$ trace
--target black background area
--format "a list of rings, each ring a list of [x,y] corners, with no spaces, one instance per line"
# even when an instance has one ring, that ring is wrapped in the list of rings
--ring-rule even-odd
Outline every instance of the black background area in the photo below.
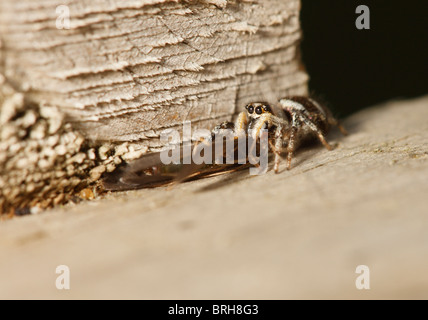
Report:
[[[405,1],[385,0],[356,1],[352,0],[302,0],[302,9],[301,18],[303,31],[302,54],[303,61],[311,78],[310,83],[310,92],[326,101],[336,115],[344,116],[363,108],[389,99],[414,97],[428,94],[428,0],[409,0]],[[355,9],[360,5],[367,5],[370,9],[370,30],[358,30],[354,24],[358,16]]]

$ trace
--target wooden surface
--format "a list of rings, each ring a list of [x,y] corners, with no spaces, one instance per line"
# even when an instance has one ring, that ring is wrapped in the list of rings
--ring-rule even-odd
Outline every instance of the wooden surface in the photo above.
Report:
[[[339,142],[339,147],[330,153],[319,146],[298,152],[292,171],[286,171],[283,163],[277,176],[271,171],[262,176],[250,177],[246,172],[183,184],[171,189],[164,188],[112,194],[102,199],[33,216],[7,221],[0,224],[0,298],[120,298],[217,299],[236,298],[428,298],[428,121],[428,96],[414,100],[389,103],[359,112],[346,120],[345,125],[351,133],[346,139],[337,134],[330,135],[329,140]],[[55,267],[66,264],[71,269],[71,291],[58,291],[55,287]],[[355,286],[357,265],[367,265],[371,272],[371,291],[358,291]]]
[[[307,75],[302,69],[298,52],[301,35],[299,17],[301,0],[233,1],[191,1],[115,0],[111,1],[75,0],[22,0],[1,0],[0,5],[0,35],[3,45],[2,59],[5,76],[23,90],[29,99],[48,105],[58,106],[67,116],[68,120],[89,139],[100,141],[136,141],[150,147],[159,147],[159,133],[166,128],[180,128],[184,120],[192,120],[194,127],[211,128],[224,120],[228,120],[247,103],[264,97],[274,101],[287,94],[303,94],[307,92]],[[56,10],[58,5],[67,5],[70,11],[70,29],[56,29],[58,14]]]
[[[276,101],[283,96],[291,94],[306,94],[308,77],[300,61],[299,47],[301,36],[299,17],[301,0],[232,1],[220,0],[194,1],[141,0],[20,0],[0,0],[0,213],[33,211],[65,203],[75,194],[98,179],[103,172],[111,172],[121,163],[135,159],[149,151],[156,151],[163,147],[159,139],[160,132],[168,127],[181,131],[183,121],[192,121],[193,130],[200,128],[210,129],[241,111],[244,105],[255,100]],[[69,9],[70,29],[57,29],[60,13],[57,8],[61,5]]]

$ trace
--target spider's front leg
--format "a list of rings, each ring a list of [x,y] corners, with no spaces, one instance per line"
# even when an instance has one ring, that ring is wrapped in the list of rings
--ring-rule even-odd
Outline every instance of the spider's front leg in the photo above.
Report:
[[[255,153],[254,154],[255,147],[256,149],[257,142],[261,136],[261,130],[265,128],[269,128],[271,123],[271,114],[267,113],[263,114],[255,120],[254,119],[255,123],[252,127],[250,132],[247,133],[251,135],[252,140],[252,144],[249,148],[248,153],[249,157],[253,157]]]
[[[252,137],[255,141],[256,140],[260,137],[260,133],[262,129],[271,127],[272,121],[272,115],[268,113],[264,114],[263,114],[257,119],[255,124],[253,128],[252,129]]]
[[[247,130],[248,122],[248,118],[246,112],[240,112],[234,123],[234,127],[235,133],[240,133]]]
[[[274,166],[274,172],[278,174],[279,168],[279,164],[281,160],[281,154],[286,150],[283,148],[284,140],[284,130],[290,126],[287,120],[283,119],[269,113],[261,116],[258,120],[257,124],[254,129],[253,135],[259,136],[260,132],[264,127],[269,129],[275,127],[275,144],[269,139],[269,145],[272,151],[275,155]]]

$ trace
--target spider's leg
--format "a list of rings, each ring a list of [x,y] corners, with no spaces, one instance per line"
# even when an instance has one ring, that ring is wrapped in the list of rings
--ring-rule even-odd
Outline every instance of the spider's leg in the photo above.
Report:
[[[328,120],[328,122],[331,126],[335,126],[340,130],[343,135],[347,136],[348,134],[347,130],[344,127],[336,118],[332,117],[331,116]]]
[[[258,119],[252,131],[252,135],[254,140],[255,140],[258,138],[259,138],[261,130],[267,125],[268,128],[269,126],[270,128],[272,115],[270,114],[262,114]]]
[[[241,112],[236,119],[235,122],[234,128],[235,132],[239,132],[243,130],[246,130],[248,125],[248,119],[246,113],[247,112]]]
[[[290,127],[289,139],[287,147],[287,170],[291,170],[291,162],[293,158],[296,147],[296,137],[298,129],[300,126],[300,120],[296,113],[293,114],[291,129]]]
[[[282,150],[283,142],[283,128],[280,124],[276,129],[275,134],[275,144],[273,150],[274,154],[275,152],[274,172],[278,174],[280,159],[281,159],[280,155]]]
[[[250,162],[255,160],[254,157],[255,152],[254,151],[256,147],[258,141],[260,137],[260,134],[261,130],[265,127],[266,123],[268,128],[269,126],[271,114],[262,114],[254,126],[251,131],[252,142],[251,146],[249,146],[248,152],[249,158],[251,158]]]
[[[306,125],[313,131],[317,134],[318,138],[320,141],[324,146],[324,147],[330,151],[334,149],[331,145],[327,142],[325,137],[321,130],[318,128],[310,118],[310,117],[306,115],[304,111],[290,109],[290,113],[291,111],[294,119],[294,117],[298,117],[300,121],[304,123]]]
[[[267,128],[269,128],[273,125],[277,126],[287,127],[289,124],[287,120],[281,118],[274,115],[270,113],[266,113],[261,115],[253,129],[253,138],[255,138],[259,136],[260,135],[260,131],[264,128],[265,124],[267,124]]]
[[[283,128],[290,126],[287,120],[278,117],[270,113],[261,115],[253,129],[253,136],[256,140],[258,138],[262,129],[267,125],[268,128],[273,125],[277,127],[275,131],[275,145],[269,140],[269,144],[272,150],[275,154],[275,162],[274,169],[275,173],[278,173],[279,166],[280,160],[280,155],[283,151],[282,144],[283,146]]]

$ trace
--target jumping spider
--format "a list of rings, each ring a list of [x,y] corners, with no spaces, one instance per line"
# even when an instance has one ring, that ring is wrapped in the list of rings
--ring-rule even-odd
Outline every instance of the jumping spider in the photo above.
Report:
[[[280,159],[280,155],[285,152],[287,153],[287,169],[291,169],[291,163],[295,152],[299,145],[305,140],[315,137],[317,137],[320,141],[328,150],[334,149],[326,140],[325,136],[329,131],[332,126],[336,126],[345,136],[347,133],[343,126],[336,120],[327,108],[314,100],[310,98],[302,96],[291,96],[283,98],[279,102],[279,109],[275,114],[272,108],[268,103],[262,102],[251,103],[245,106],[246,111],[241,112],[238,116],[234,124],[235,133],[245,130],[255,138],[259,137],[261,129],[267,129],[269,134],[269,147],[275,155],[274,168],[275,173],[278,173]]]
[[[318,138],[328,150],[334,149],[326,140],[325,136],[332,126],[337,126],[344,135],[348,134],[327,108],[310,98],[302,96],[293,96],[280,99],[277,110],[267,103],[263,102],[250,103],[246,106],[244,111],[239,114],[235,122],[224,122],[214,128],[210,136],[197,142],[193,151],[196,152],[199,143],[204,143],[209,146],[214,146],[217,135],[222,136],[222,131],[232,132],[233,152],[239,151],[239,137],[243,137],[248,141],[257,142],[263,129],[267,129],[269,148],[275,155],[274,170],[277,174],[282,153],[287,153],[287,169],[291,169],[291,164],[295,151],[305,139]],[[209,176],[224,172],[238,170],[243,167],[239,160],[249,163],[250,151],[242,156],[237,158],[233,164],[212,165],[193,163],[189,165],[176,164],[164,165],[161,159],[161,153],[155,153],[147,154],[129,164],[124,165],[104,177],[103,186],[105,190],[117,191],[159,186],[175,182],[180,182]]]

